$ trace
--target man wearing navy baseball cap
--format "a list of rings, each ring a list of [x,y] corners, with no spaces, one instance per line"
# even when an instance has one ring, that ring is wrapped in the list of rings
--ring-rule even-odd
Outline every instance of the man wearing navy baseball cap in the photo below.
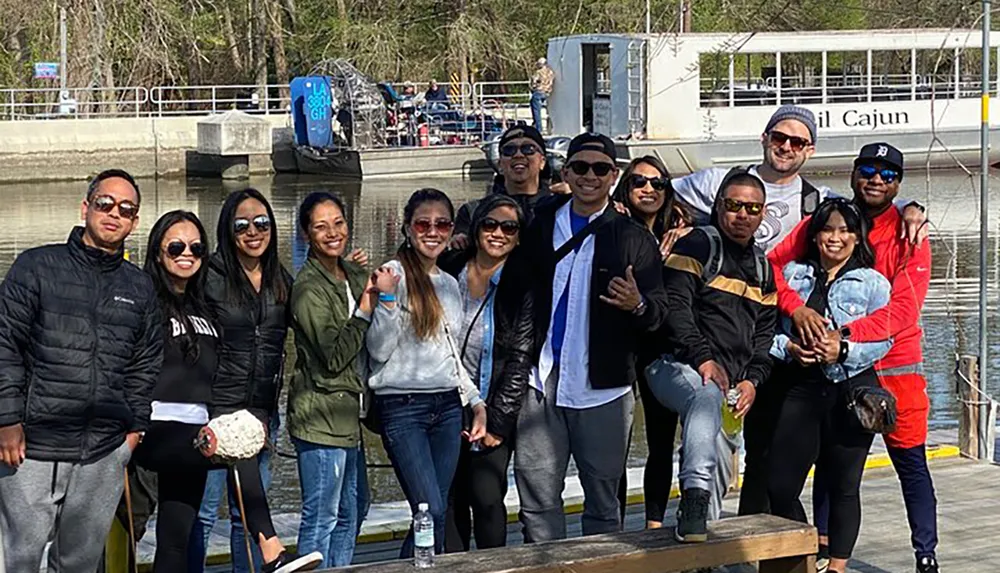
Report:
[[[569,457],[575,460],[585,497],[582,525],[584,536],[621,530],[617,490],[626,456],[634,403],[631,387],[635,378],[635,351],[641,337],[658,328],[666,313],[666,298],[662,280],[662,264],[653,236],[633,220],[609,208],[610,191],[618,176],[615,143],[603,134],[585,133],[572,139],[562,176],[571,189],[571,195],[551,195],[538,203],[532,223],[522,232],[519,262],[512,258],[504,269],[505,276],[514,265],[525,265],[534,325],[533,371],[518,420],[514,469],[521,505],[520,517],[527,542],[566,538],[562,495]]]
[[[877,142],[863,146],[855,160],[851,180],[855,201],[871,221],[868,239],[875,255],[874,269],[890,280],[892,287],[889,304],[868,316],[834,330],[829,330],[823,317],[803,304],[802,299],[779,278],[779,310],[788,317],[797,314],[811,317],[800,322],[810,326],[800,331],[804,342],[812,347],[812,340],[871,342],[892,337],[893,346],[885,357],[875,365],[880,385],[893,394],[897,402],[897,422],[895,431],[884,435],[887,450],[901,484],[919,573],[937,573],[936,550],[937,542],[936,501],[932,479],[926,460],[929,405],[922,365],[922,334],[920,317],[930,280],[931,252],[926,237],[914,246],[899,233],[902,216],[892,204],[899,192],[904,172],[904,154],[890,143]],[[770,258],[779,268],[807,249],[806,220],[784,241],[772,250]],[[823,490],[814,491],[816,511],[815,519],[822,545],[827,529],[828,513],[825,509]],[[826,483],[821,474],[816,483]]]

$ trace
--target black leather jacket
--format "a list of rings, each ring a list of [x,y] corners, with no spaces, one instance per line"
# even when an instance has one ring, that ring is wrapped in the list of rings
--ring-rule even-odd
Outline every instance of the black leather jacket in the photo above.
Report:
[[[505,264],[495,293],[493,366],[489,393],[486,400],[488,411],[487,431],[507,441],[513,437],[519,412],[531,372],[531,354],[533,347],[533,327],[531,305],[532,298],[526,295],[527,282],[515,265]],[[439,260],[439,268],[457,278],[470,259],[468,251],[448,253]]]

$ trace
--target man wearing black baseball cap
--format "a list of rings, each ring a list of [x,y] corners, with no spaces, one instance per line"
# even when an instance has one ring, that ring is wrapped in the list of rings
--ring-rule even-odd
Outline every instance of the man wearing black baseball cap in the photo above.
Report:
[[[564,184],[550,185],[551,171],[546,158],[546,142],[537,129],[527,125],[516,125],[507,129],[498,141],[499,159],[498,166],[501,172],[495,178],[491,193],[499,193],[508,195],[518,203],[525,215],[527,224],[531,221],[536,203],[551,193],[569,192]],[[468,243],[468,234],[473,213],[480,200],[476,199],[464,204],[457,212],[452,243],[453,248],[465,248]]]
[[[879,142],[864,145],[855,161],[851,179],[855,201],[872,221],[868,238],[875,255],[875,269],[890,280],[892,288],[889,304],[869,316],[834,330],[828,330],[825,319],[803,305],[802,299],[779,278],[779,309],[787,316],[797,313],[810,316],[800,333],[806,345],[821,338],[834,341],[871,342],[893,337],[892,350],[875,366],[881,386],[892,393],[897,401],[897,430],[884,436],[887,449],[901,483],[919,573],[936,573],[938,569],[935,553],[937,544],[936,503],[932,479],[926,461],[929,403],[922,367],[922,331],[920,325],[921,310],[929,287],[931,256],[928,240],[924,238],[915,246],[900,236],[901,214],[893,206],[904,172],[903,153],[890,144]],[[784,241],[772,250],[770,258],[778,268],[805,252],[807,245],[805,231],[808,221],[803,221]],[[819,501],[815,518],[823,542],[828,516]],[[821,475],[817,483],[825,483]]]
[[[617,489],[626,455],[634,402],[631,387],[635,378],[635,351],[642,336],[658,327],[665,317],[666,299],[662,281],[662,265],[653,236],[635,221],[608,208],[610,191],[618,175],[614,142],[604,135],[586,133],[572,139],[562,176],[571,189],[571,196],[551,195],[537,204],[533,223],[522,234],[520,261],[530,286],[534,330],[533,375],[518,420],[515,471],[526,541],[542,541],[566,537],[562,495],[569,457],[574,457],[585,497],[582,525],[584,535],[619,531],[620,523]]]

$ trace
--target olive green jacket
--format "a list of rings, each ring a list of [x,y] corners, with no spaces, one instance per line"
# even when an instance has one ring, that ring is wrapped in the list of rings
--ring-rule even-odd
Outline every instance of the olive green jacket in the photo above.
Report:
[[[357,447],[360,439],[359,415],[360,397],[364,390],[355,365],[356,359],[363,346],[369,322],[357,313],[348,317],[347,290],[343,282],[339,281],[314,258],[309,257],[296,278],[291,293],[292,325],[296,350],[296,365],[289,389],[288,408],[289,433],[295,438],[312,443],[337,447]],[[358,265],[342,260],[341,264],[346,273],[355,302],[361,297],[368,273]]]

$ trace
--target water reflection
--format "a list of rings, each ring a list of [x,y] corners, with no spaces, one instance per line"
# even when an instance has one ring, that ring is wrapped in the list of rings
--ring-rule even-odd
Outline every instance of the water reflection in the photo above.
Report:
[[[306,245],[295,237],[296,208],[305,195],[317,189],[330,190],[343,198],[353,233],[353,246],[368,250],[374,263],[392,256],[400,240],[402,209],[408,196],[419,187],[436,187],[446,192],[457,205],[484,192],[487,185],[485,181],[469,181],[456,178],[368,181],[361,183],[332,183],[304,175],[254,178],[245,184],[206,180],[141,181],[143,198],[138,229],[125,243],[132,261],[142,263],[147,233],[159,214],[174,209],[192,210],[201,217],[214,244],[217,220],[225,194],[250,184],[269,198],[275,211],[279,254],[289,269],[303,255]],[[976,351],[977,335],[978,219],[977,180],[960,173],[933,172],[929,186],[921,173],[908,173],[903,192],[925,204],[934,225],[932,284],[925,308],[925,360],[932,408],[931,427],[956,427],[957,404],[954,395],[955,378],[953,372],[956,352]],[[4,275],[18,253],[33,246],[65,241],[71,228],[80,222],[80,206],[86,186],[80,182],[0,185],[0,196],[4,198],[3,232],[0,236],[0,278]],[[276,458],[273,491],[274,505],[281,510],[297,510],[299,503],[298,482],[294,461],[280,455]],[[375,469],[370,472],[374,498],[378,501],[402,498],[390,469]],[[998,274],[995,255],[1000,246],[993,236],[990,245],[991,297],[990,312],[992,341],[1000,340],[996,317]],[[642,411],[637,412],[630,466],[642,465],[646,454]],[[370,464],[388,464],[377,436],[366,434]],[[846,186],[846,177],[812,179],[840,191]],[[1000,346],[991,343],[993,372],[1000,372]],[[293,452],[289,442],[283,441],[280,452]],[[1000,205],[1000,193],[994,191],[992,200]]]

